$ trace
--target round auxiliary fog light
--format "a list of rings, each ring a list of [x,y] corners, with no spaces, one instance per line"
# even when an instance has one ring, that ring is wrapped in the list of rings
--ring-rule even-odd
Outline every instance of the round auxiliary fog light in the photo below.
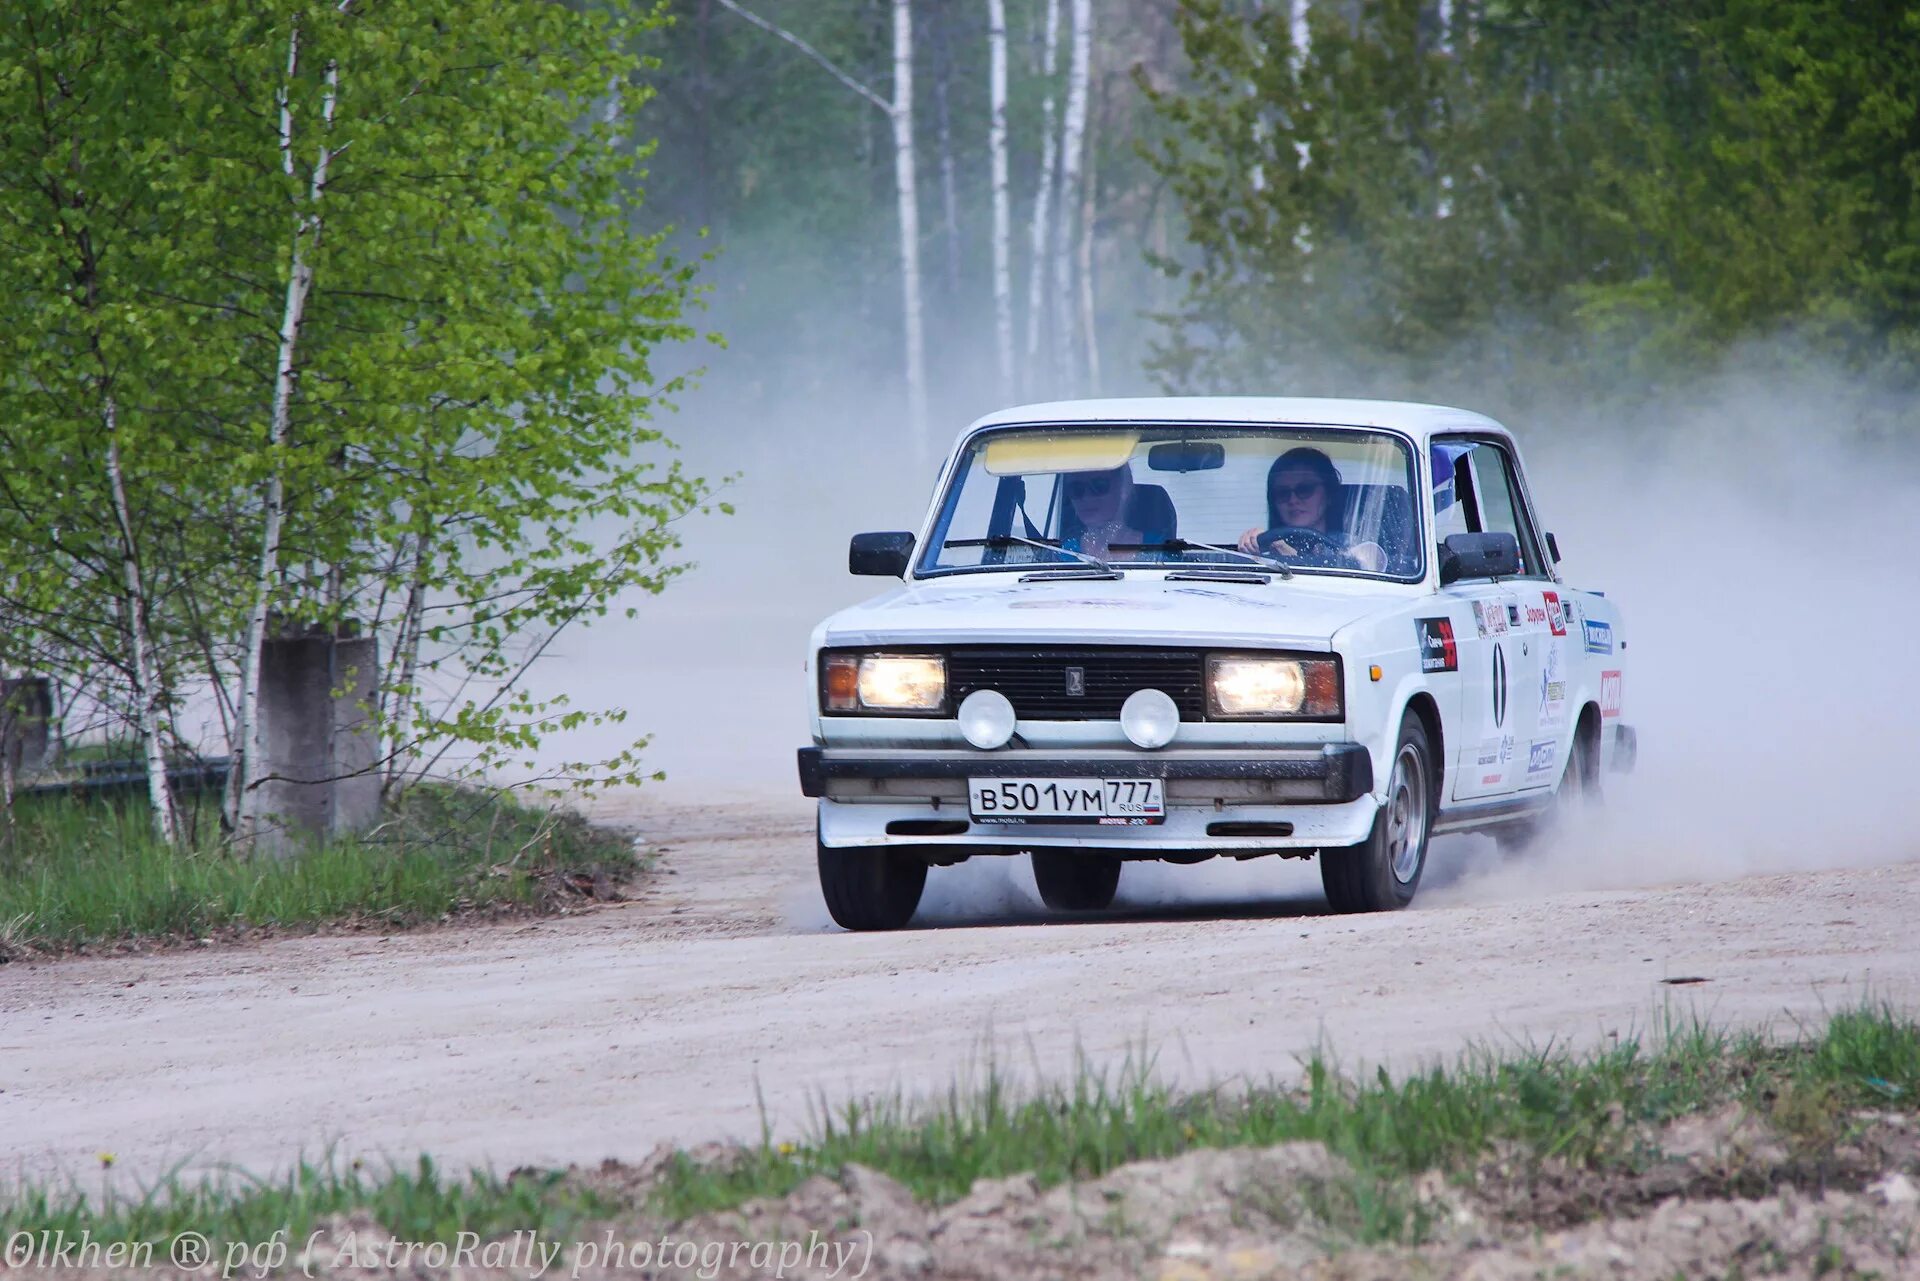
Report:
[[[1177,732],[1180,720],[1178,707],[1170,696],[1158,689],[1142,689],[1129,696],[1121,708],[1120,724],[1127,738],[1136,745],[1145,749],[1157,749],[1169,743]]]
[[[981,689],[969,694],[960,704],[957,715],[960,730],[969,743],[982,750],[994,750],[1004,745],[1010,740],[1016,725],[1016,711],[1007,697],[995,690]]]

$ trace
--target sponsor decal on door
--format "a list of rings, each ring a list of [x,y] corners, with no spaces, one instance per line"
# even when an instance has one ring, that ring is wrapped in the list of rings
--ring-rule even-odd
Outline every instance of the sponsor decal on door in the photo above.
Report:
[[[1554,636],[1565,636],[1567,631],[1565,616],[1562,605],[1557,593],[1546,590],[1543,594],[1543,604],[1549,629]]]

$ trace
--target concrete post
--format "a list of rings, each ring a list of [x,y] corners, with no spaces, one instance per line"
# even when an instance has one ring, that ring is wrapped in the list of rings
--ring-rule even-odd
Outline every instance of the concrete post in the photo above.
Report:
[[[256,838],[271,852],[290,853],[301,841],[361,832],[377,821],[381,782],[374,766],[380,751],[373,711],[378,675],[377,639],[319,634],[268,637],[261,653],[260,759]]]
[[[50,729],[53,713],[50,681],[46,678],[30,676],[0,680],[0,749],[7,753],[11,767],[16,775],[35,773],[45,765],[48,754]]]

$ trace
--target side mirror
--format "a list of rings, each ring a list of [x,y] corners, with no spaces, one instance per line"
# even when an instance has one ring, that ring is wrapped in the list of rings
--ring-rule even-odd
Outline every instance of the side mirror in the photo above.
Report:
[[[1551,532],[1546,532],[1545,537],[1547,549],[1554,563],[1559,564],[1563,559],[1555,535]]]
[[[910,562],[916,537],[910,532],[875,532],[857,534],[852,537],[849,550],[848,566],[850,574],[874,576],[904,577]]]
[[[1443,541],[1440,551],[1440,581],[1443,586],[1458,580],[1515,576],[1523,572],[1517,538],[1512,533],[1493,532],[1489,533],[1448,535]]]

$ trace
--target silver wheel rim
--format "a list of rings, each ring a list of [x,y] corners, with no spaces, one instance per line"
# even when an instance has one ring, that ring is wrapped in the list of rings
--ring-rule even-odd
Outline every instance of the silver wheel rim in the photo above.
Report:
[[[1389,789],[1387,821],[1387,852],[1394,878],[1402,885],[1410,884],[1419,872],[1427,822],[1427,789],[1423,759],[1412,743],[1403,744],[1396,759]]]

